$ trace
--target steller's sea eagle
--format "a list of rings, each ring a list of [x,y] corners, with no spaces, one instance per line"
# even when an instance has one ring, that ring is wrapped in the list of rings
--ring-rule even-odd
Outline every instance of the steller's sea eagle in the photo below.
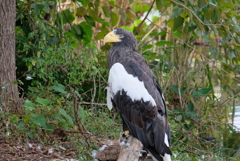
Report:
[[[137,41],[133,33],[122,28],[118,28],[104,36],[104,43],[113,43],[107,58],[109,70],[109,74],[107,92],[107,105],[110,110],[114,107],[120,115],[123,122],[123,129],[127,134],[130,130],[130,134],[140,140],[144,147],[159,161],[171,161],[170,155],[173,154],[169,148],[170,140],[171,140],[169,124],[167,118],[167,112],[166,107],[159,83],[151,70],[142,55],[136,52]]]

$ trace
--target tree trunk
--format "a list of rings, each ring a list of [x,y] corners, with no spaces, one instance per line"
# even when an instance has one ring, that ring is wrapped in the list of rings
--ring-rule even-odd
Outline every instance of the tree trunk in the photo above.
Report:
[[[18,87],[16,83],[16,75],[15,54],[15,26],[16,8],[15,10],[16,4],[16,0],[0,0],[0,110],[8,111],[12,112],[16,111],[20,101],[19,98]]]

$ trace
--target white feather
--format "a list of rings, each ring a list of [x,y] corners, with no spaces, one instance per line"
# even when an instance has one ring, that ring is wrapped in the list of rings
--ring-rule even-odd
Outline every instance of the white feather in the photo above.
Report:
[[[163,158],[163,161],[171,161],[171,159],[170,155],[165,153],[164,156],[160,156]],[[165,132],[164,143],[165,143],[168,148],[169,146],[168,137],[166,133]],[[150,152],[149,150],[149,155],[151,156],[154,161],[158,161],[157,160]]]
[[[119,63],[116,63],[111,67],[109,75],[108,83],[107,100],[108,101],[107,104],[109,109],[113,108],[112,107],[112,105],[108,100],[112,101],[111,100],[111,99],[118,91],[122,91],[122,90],[126,91],[128,96],[134,101],[143,99],[145,102],[149,101],[153,104],[152,105],[156,106],[156,104],[153,98],[148,92],[144,85],[144,83],[137,78],[130,74],[129,75],[123,65]]]
[[[99,151],[103,151],[107,146],[108,145],[102,145],[100,149],[99,150]]]
[[[111,110],[113,106],[112,104],[110,92],[110,87],[106,87],[107,91],[107,106],[109,110]]]
[[[165,143],[167,147],[169,147],[168,136],[165,132],[164,144]]]
[[[170,155],[165,153],[164,157],[163,155],[163,160],[166,161],[171,161],[171,159]]]
[[[171,161],[171,159],[170,155],[165,153],[164,157],[163,155],[163,160],[166,161]],[[169,147],[168,136],[165,132],[164,143],[165,143],[167,147]]]

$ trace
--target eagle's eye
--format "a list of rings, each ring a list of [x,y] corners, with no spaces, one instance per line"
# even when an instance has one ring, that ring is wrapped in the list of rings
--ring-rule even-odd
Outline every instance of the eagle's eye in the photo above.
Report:
[[[123,34],[119,34],[119,38],[123,38],[125,36]]]

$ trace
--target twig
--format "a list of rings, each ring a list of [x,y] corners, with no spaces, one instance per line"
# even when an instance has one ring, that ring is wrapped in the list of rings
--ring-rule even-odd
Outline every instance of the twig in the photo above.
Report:
[[[91,107],[92,111],[94,111],[93,107],[93,103],[96,95],[96,79],[95,81],[96,78],[94,74],[93,78],[93,82],[94,84],[92,97],[91,102]]]
[[[83,102],[78,102],[81,104],[87,104],[94,105],[103,106],[107,106],[107,104],[101,103],[96,103],[81,101]]]
[[[152,9],[155,2],[155,0],[153,0],[153,1],[150,8],[147,13],[143,20],[141,22],[138,26],[134,33],[135,34],[136,34],[144,22],[147,18],[149,14]]]
[[[240,95],[240,94],[237,94],[233,96],[228,98],[219,105],[219,107],[223,106],[228,100],[234,99],[234,97]]]
[[[74,107],[74,114],[78,129],[83,136],[84,136],[85,140],[85,143],[86,141],[88,147],[90,147],[88,140],[89,136],[88,138],[85,134],[87,133],[84,131],[88,131],[86,129],[79,118],[78,117],[78,105],[77,101],[78,97],[77,98],[76,94],[74,94],[74,101],[73,99],[74,103],[73,101],[74,105],[73,103]]]

